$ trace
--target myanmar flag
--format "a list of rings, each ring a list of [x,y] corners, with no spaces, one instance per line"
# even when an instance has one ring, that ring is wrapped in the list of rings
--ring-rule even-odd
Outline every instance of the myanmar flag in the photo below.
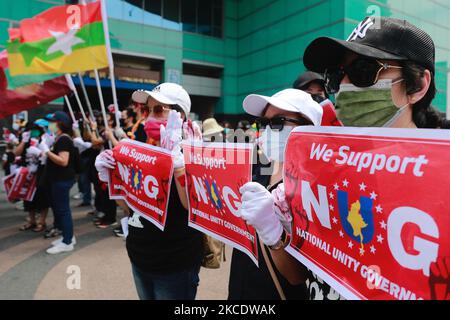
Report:
[[[21,82],[29,84],[18,87],[12,86],[10,80],[15,77],[8,76],[9,72],[8,63],[6,52],[1,52],[0,57],[0,119],[4,118],[22,111],[31,109],[45,104],[70,93],[71,91],[64,76],[51,79],[47,79],[47,77],[38,75],[30,76],[25,79],[25,77],[21,78]],[[30,82],[34,80],[34,84]]]
[[[83,5],[71,5],[54,7],[32,18],[20,21],[20,28],[9,29],[10,39],[7,45],[10,72],[12,76],[27,74],[40,74],[71,73],[108,67],[107,53],[100,1]]]

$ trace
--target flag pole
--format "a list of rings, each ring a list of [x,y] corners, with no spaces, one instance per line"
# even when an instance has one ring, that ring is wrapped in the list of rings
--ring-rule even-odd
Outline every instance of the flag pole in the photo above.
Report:
[[[99,96],[100,104],[103,117],[104,121],[105,129],[109,129],[106,113],[104,102],[102,94],[102,89],[101,89],[99,77],[97,69],[94,69],[96,84]],[[109,146],[111,149],[112,147],[112,145],[110,140],[108,140]]]
[[[90,124],[84,110],[82,105],[76,88],[74,84],[70,74],[66,74],[65,76],[70,88],[73,92],[75,96],[76,100],[82,115],[83,119],[85,122],[87,126],[89,133],[93,133],[91,131]]]
[[[85,87],[84,81],[82,77],[80,72],[79,71],[78,75],[81,86],[86,102],[89,112],[90,115],[93,121],[95,121],[95,118],[90,101]]]
[[[77,122],[75,117],[73,111],[71,104],[66,94],[64,97],[69,110],[70,115],[72,119],[73,123],[76,123]]]
[[[109,63],[109,69],[111,85],[112,91],[113,101],[115,109],[116,128],[120,129],[120,120],[117,96],[115,84],[114,65],[111,48],[109,33],[107,14],[106,8],[104,0],[100,0],[101,4],[101,8],[103,24],[107,54],[108,59]]]

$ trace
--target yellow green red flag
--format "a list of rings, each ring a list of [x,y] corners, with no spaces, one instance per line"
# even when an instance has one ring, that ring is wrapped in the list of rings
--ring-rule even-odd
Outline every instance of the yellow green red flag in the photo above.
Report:
[[[19,28],[9,29],[10,39],[7,45],[9,67],[11,75],[36,74],[70,73],[103,68],[108,66],[107,52],[100,1],[83,5],[71,5],[54,7],[32,18],[22,20]]]

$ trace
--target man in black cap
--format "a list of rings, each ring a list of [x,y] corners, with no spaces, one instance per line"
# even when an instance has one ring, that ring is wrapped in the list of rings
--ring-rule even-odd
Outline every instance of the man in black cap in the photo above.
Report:
[[[325,81],[322,75],[318,73],[310,71],[306,71],[299,76],[293,84],[293,88],[301,90],[306,92],[310,94],[315,101],[319,103],[323,102],[324,100],[328,98],[328,94],[326,93],[325,86]]]

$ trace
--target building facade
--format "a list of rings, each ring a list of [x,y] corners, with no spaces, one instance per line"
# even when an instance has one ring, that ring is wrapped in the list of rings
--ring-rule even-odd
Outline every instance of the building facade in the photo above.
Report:
[[[246,95],[253,93],[269,95],[284,88],[291,87],[294,80],[304,69],[302,58],[305,47],[318,36],[330,36],[344,39],[366,15],[378,15],[406,19],[429,33],[434,40],[436,47],[436,84],[438,92],[433,105],[450,118],[450,1],[446,0],[106,0],[111,41],[115,64],[120,106],[125,107],[131,92],[138,88],[150,89],[160,82],[167,81],[181,83],[192,96],[193,110],[199,119],[214,115],[220,118],[237,119],[243,116],[242,102]],[[15,0],[0,2],[0,50],[7,40],[7,28],[16,25],[23,18],[31,17],[52,6],[61,5],[65,1],[49,0]],[[93,84],[87,73],[85,78],[88,85]],[[95,92],[93,87],[89,92],[95,101]],[[112,102],[111,97],[106,95],[107,104]],[[108,87],[108,81],[104,78],[103,84]]]

